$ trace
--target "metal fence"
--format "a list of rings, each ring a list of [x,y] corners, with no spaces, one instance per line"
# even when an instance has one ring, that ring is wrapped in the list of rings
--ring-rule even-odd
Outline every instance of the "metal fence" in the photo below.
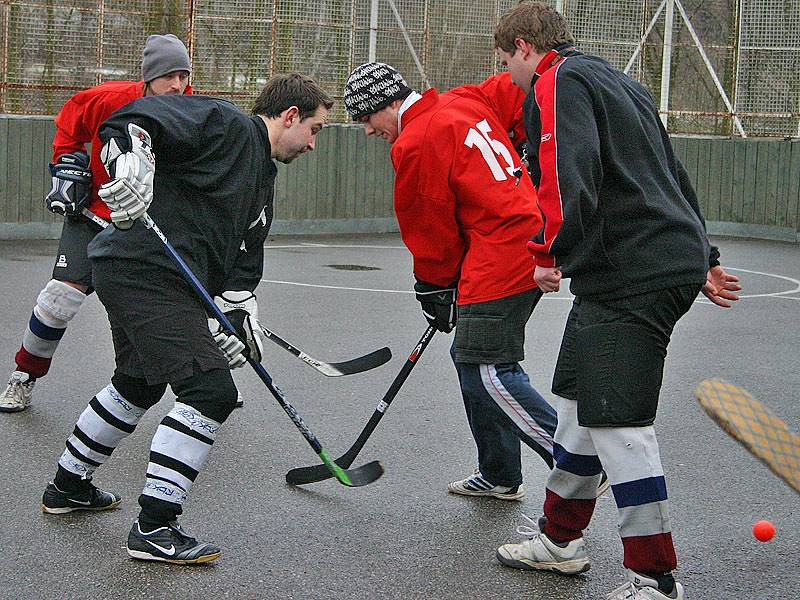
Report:
[[[374,57],[397,66],[415,87],[447,89],[465,83],[476,83],[499,69],[493,50],[493,29],[499,17],[517,0],[199,0],[0,0],[0,112],[16,114],[54,114],[74,91],[111,79],[138,79],[141,50],[147,34],[173,32],[187,42],[193,62],[193,86],[198,92],[229,97],[247,110],[260,88],[273,73],[295,71],[312,75],[338,99],[350,69]],[[570,20],[581,50],[600,55],[649,86],[671,133],[800,137],[800,0],[550,0]],[[346,120],[340,101],[333,111],[332,120]]]

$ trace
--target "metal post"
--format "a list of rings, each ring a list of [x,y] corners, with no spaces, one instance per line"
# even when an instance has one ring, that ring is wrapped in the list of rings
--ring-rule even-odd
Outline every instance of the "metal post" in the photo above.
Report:
[[[555,9],[557,12],[563,15],[564,9],[564,0],[556,0]]]
[[[666,130],[668,124],[669,99],[670,85],[671,63],[674,17],[674,0],[667,0],[665,15],[664,37],[663,48],[661,78],[660,113],[662,122]]]
[[[102,71],[104,56],[103,52],[104,46],[103,42],[104,32],[105,6],[105,2],[102,0],[99,2],[98,13],[98,46],[96,56],[97,68],[95,74],[95,85],[102,83]]]
[[[369,43],[368,58],[368,62],[376,62],[377,38],[378,18],[379,0],[371,0],[370,24]]]

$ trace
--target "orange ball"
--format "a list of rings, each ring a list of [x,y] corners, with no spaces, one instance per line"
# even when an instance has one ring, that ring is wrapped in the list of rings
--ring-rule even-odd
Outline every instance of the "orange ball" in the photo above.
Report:
[[[769,520],[760,520],[753,525],[753,534],[758,541],[765,542],[771,540],[774,536],[776,532],[774,525]]]

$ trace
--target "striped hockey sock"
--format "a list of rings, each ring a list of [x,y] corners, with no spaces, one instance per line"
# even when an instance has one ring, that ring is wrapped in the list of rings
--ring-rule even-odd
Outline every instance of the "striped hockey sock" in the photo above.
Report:
[[[107,460],[121,441],[133,431],[146,410],[130,403],[110,384],[94,397],[80,416],[71,435],[66,442],[66,447],[58,462],[59,467],[69,473],[85,480],[90,478],[95,470]]]
[[[176,401],[175,406],[163,419],[152,440],[146,482],[140,498],[140,503],[145,511],[177,515],[205,461],[216,437],[220,424],[202,414],[191,406]],[[173,506],[163,506],[164,502]]]

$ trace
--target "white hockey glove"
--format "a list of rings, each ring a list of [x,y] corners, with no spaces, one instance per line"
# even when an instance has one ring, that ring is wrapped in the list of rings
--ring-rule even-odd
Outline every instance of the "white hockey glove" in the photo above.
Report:
[[[245,355],[245,344],[235,335],[226,333],[219,322],[213,318],[208,318],[208,326],[215,341],[227,360],[230,370],[244,366],[247,361]]]
[[[261,361],[263,353],[263,347],[261,339],[256,333],[258,329],[258,309],[255,295],[249,291],[226,291],[220,296],[214,298],[215,303],[235,327],[237,335],[246,347],[245,354],[257,362]]]
[[[148,209],[153,197],[153,181],[155,170],[155,163],[151,138],[147,131],[130,122],[128,128],[132,150],[123,153],[113,137],[101,150],[101,158],[112,180],[99,188],[98,195],[111,209],[111,219],[115,226],[121,229],[129,229],[135,220],[142,216]]]

